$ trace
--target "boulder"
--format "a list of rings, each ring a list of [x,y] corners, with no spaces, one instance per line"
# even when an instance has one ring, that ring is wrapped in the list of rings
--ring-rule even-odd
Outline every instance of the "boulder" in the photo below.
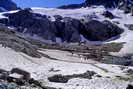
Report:
[[[67,17],[65,17],[64,19],[63,17],[64,25],[64,30],[62,34],[63,34],[63,40],[66,40],[68,42],[80,42],[80,30],[82,25],[80,21],[78,20]]]
[[[61,75],[55,75],[51,77],[50,77],[47,79],[51,82],[62,83],[67,83],[69,79],[69,78],[66,77],[60,74]]]
[[[126,26],[129,30],[133,30],[133,24],[125,24],[125,28]]]
[[[122,33],[123,31],[124,30],[120,28],[116,25],[108,21],[105,21],[101,22],[96,20],[92,20],[86,23],[84,23],[85,27],[85,29],[81,31],[81,33],[86,39],[94,41],[103,41],[111,38],[112,37],[116,36]]]
[[[129,84],[126,89],[133,89],[133,84]]]
[[[108,18],[113,19],[115,16],[110,12],[109,11],[105,11],[102,15]]]
[[[58,21],[60,21],[64,18],[62,16],[58,15],[54,15],[55,20]]]
[[[80,74],[66,75],[62,75],[60,74],[49,77],[48,76],[48,80],[51,82],[62,83],[67,83],[70,79],[77,78],[91,79],[92,79],[92,78],[96,73],[93,71],[87,71],[84,73]]]
[[[80,20],[75,19],[68,17],[64,17],[62,20],[62,21],[57,20],[54,22],[57,30],[56,36],[62,38],[62,41],[69,42],[80,42],[81,41],[80,34],[80,29],[84,28],[83,27],[83,25],[80,21]]]
[[[114,24],[111,22],[107,20],[104,20],[102,23],[106,25],[108,31],[110,32],[107,34],[111,37],[119,36],[120,34],[124,32],[124,29],[121,28],[115,24]],[[109,35],[109,34],[110,34],[111,35]]]
[[[11,74],[17,73],[15,74],[21,75],[20,78],[25,79],[23,80],[27,80],[26,81],[30,79],[31,77],[30,73],[24,70],[18,68],[14,68],[11,70]],[[21,77],[21,76],[22,76],[23,77]]]

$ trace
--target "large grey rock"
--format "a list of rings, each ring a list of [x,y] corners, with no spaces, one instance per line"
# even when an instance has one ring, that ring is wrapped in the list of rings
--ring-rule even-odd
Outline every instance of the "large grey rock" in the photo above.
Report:
[[[112,37],[116,36],[122,33],[123,31],[124,30],[120,28],[116,25],[115,25],[108,21],[105,21],[101,22],[96,20],[92,20],[84,24],[85,25],[85,29],[81,31],[81,32],[86,39],[94,41],[101,41],[109,39]]]
[[[51,76],[53,77],[48,77],[48,79],[50,82],[63,83],[67,83],[70,79],[77,78],[91,79],[92,79],[92,78],[96,73],[93,71],[87,71],[84,73],[80,74],[66,75],[60,75],[62,74]]]
[[[133,89],[133,84],[129,84],[126,89]]]
[[[133,24],[125,24],[125,28],[126,26],[129,30],[133,30]]]
[[[82,25],[80,21],[78,20],[67,17],[65,18],[63,18],[64,28],[62,29],[64,29],[62,33],[63,39],[64,41],[71,42],[80,42],[80,30]]]
[[[108,18],[112,19],[116,17],[109,11],[105,11],[105,13],[104,11],[102,15],[106,17],[107,18]]]
[[[42,37],[47,40],[50,40],[55,41],[55,36],[56,28],[54,27],[54,23],[49,20],[48,18],[43,16],[39,14],[33,13],[32,12],[30,9],[23,9],[25,10],[20,10],[19,12],[11,14],[7,14],[5,15],[9,17],[9,24],[18,28],[18,31],[25,33],[28,33],[32,35],[37,34],[37,35]]]

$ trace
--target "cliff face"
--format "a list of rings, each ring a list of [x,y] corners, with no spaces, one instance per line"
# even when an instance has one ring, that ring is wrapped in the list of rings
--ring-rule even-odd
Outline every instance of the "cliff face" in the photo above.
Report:
[[[0,0],[0,11],[5,11],[8,10],[6,11],[14,10],[18,9],[16,4],[11,0]]]

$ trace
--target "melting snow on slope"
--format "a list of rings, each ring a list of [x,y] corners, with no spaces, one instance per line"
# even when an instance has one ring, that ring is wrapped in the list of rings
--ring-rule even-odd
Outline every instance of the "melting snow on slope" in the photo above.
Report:
[[[124,14],[123,11],[119,10],[115,9],[117,10],[115,10],[111,12],[119,17],[119,18],[114,19],[111,21],[116,21],[120,23],[119,26],[120,27],[124,29],[124,33],[120,35],[122,36],[118,39],[110,42],[125,42],[124,46],[120,51],[119,53],[112,53],[113,55],[122,56],[133,54],[133,31],[128,29],[128,28],[123,25],[128,24],[133,24],[133,16],[130,15],[132,14]]]
[[[76,89],[82,89],[82,87],[86,87],[88,89],[92,88],[93,89],[98,89],[96,88],[98,86],[105,87],[103,84],[104,83],[109,85],[107,87],[114,87],[108,89],[116,89],[116,87],[119,87],[119,83],[120,84],[122,88],[117,88],[120,89],[124,89],[128,82],[124,81],[117,81],[112,79],[108,79],[104,78],[105,77],[112,77],[112,78],[118,75],[121,76],[126,76],[123,72],[119,67],[120,66],[116,66],[104,64],[90,64],[74,63],[66,62],[62,61],[52,60],[43,57],[39,59],[35,58],[32,58],[28,56],[21,53],[18,53],[8,48],[4,48],[0,46],[0,58],[1,56],[0,62],[0,68],[7,70],[9,70],[16,67],[22,69],[23,69],[31,73],[31,76],[36,79],[38,79],[44,82],[45,84],[46,85],[56,87],[64,87],[61,89],[71,89],[74,87],[78,87]],[[94,78],[93,80],[81,79],[73,79],[69,80],[69,82],[64,85],[65,84],[52,83],[47,80],[48,76],[51,76],[55,74],[69,75],[76,74],[80,74],[85,72],[89,70],[90,71],[94,71],[100,75],[104,76],[103,77],[103,79],[104,80],[100,82],[96,82],[99,80]],[[60,56],[65,55],[64,58],[69,59],[70,57],[65,54],[68,54],[64,52],[60,52],[60,55]],[[53,54],[49,54],[49,56],[54,57],[58,56],[59,54],[55,54],[58,53],[53,50]],[[53,68],[55,70],[61,70],[57,72],[51,72],[49,71]],[[110,71],[108,72],[106,72],[101,69],[105,69]],[[91,84],[91,86],[86,86],[86,84]],[[117,83],[114,85],[109,83]],[[78,86],[79,87],[75,86],[75,84],[80,85]],[[107,81],[107,83],[104,82]],[[95,86],[95,88],[93,88],[94,86]],[[94,85],[98,85],[96,86]],[[53,55],[54,54],[56,55]],[[93,83],[94,82],[96,83]],[[69,85],[71,86],[68,86]]]
[[[132,14],[123,14],[125,13],[121,10],[116,9],[112,10],[108,10],[111,11],[117,18],[111,20],[102,16],[101,14],[106,10],[104,7],[100,6],[98,7],[94,7],[96,8],[92,7],[82,8],[76,9],[72,10],[74,9],[64,9],[48,8],[32,8],[34,12],[47,15],[51,16],[51,17],[55,15],[60,15],[64,17],[70,17],[80,19],[84,17],[89,15],[90,17],[91,15],[94,16],[94,15],[99,18],[94,18],[101,21],[105,20],[116,21],[120,23],[119,25],[118,23],[118,26],[124,29],[124,33],[120,35],[122,36],[118,39],[111,41],[111,40],[110,38],[110,42],[126,42],[123,48],[119,53],[115,53],[116,54],[115,55],[122,56],[129,54],[132,54],[133,52],[133,48],[132,43],[133,45],[133,38],[132,40],[133,36],[133,31],[129,30],[127,30],[129,29],[125,27],[124,24],[133,24],[133,16],[130,15]],[[114,55],[114,54],[113,52],[112,54]],[[97,43],[96,41],[95,43]]]
[[[60,15],[64,17],[70,17],[79,19],[83,17],[84,16],[88,15],[92,15],[95,16],[93,15],[99,16],[100,15],[102,17],[101,13],[102,15],[103,11],[105,11],[105,8],[103,6],[100,6],[96,8],[90,7],[85,8],[73,9],[75,10],[71,9],[64,9],[50,8],[32,8],[33,11],[37,13],[39,13],[45,15],[51,16],[51,17],[55,15]]]

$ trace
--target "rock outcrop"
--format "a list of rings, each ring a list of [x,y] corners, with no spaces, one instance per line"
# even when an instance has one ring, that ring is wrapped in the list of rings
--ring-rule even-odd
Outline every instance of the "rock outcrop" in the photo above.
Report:
[[[31,78],[30,73],[24,70],[18,68],[14,68],[10,71],[8,71],[1,69],[0,70],[0,89],[22,89],[22,86],[24,88],[25,86],[25,89],[30,89],[28,88],[35,89],[54,89],[56,88],[49,87],[42,85],[42,83],[37,80],[36,80],[33,78]],[[27,78],[25,79],[26,78],[21,78],[21,75],[23,77],[28,76],[28,80]],[[11,74],[16,74],[14,76]],[[19,75],[20,75],[20,77],[16,77]]]
[[[133,89],[133,84],[129,84],[127,88],[125,89]]]
[[[15,33],[15,28],[10,29],[7,27],[1,24],[0,25],[0,45],[1,43],[2,47],[6,47],[4,48],[8,47],[16,51],[17,52],[22,52],[32,57],[35,57],[40,58],[41,56],[41,55],[37,50],[37,46],[36,46],[31,43],[30,44],[30,39],[28,42],[28,39],[25,39],[19,35],[17,35],[16,31]]]
[[[102,15],[106,17],[106,18],[113,19],[116,17],[109,11],[105,11],[105,13],[104,11]]]
[[[92,20],[84,24],[85,25],[85,29],[83,30],[81,30],[81,32],[86,39],[94,41],[101,41],[106,40],[112,37],[117,36],[117,35],[122,33],[124,31],[116,25],[111,23],[112,22],[106,21],[101,22],[96,20]]]
[[[55,75],[51,77],[50,77],[47,79],[51,82],[62,83],[67,83],[70,79],[77,78],[91,79],[92,79],[93,76],[97,74],[93,71],[87,71],[84,73],[80,74],[66,75],[67,76],[63,75],[59,74],[60,75]]]
[[[119,0],[118,8],[122,10],[124,10],[125,13],[131,13],[132,17],[133,15],[133,0]]]
[[[47,40],[51,40],[52,42],[56,42],[56,38],[60,38],[62,42],[81,42],[82,40],[81,35],[88,40],[97,41],[102,41],[110,39],[112,37],[117,36],[123,32],[123,29],[120,28],[114,24],[108,21],[101,22],[96,20],[84,21],[83,19],[83,21],[69,17],[54,16],[55,17],[55,21],[53,21],[48,18],[49,16],[39,14],[35,13],[33,13],[31,9],[23,9],[25,10],[21,10],[15,13],[10,14],[6,14],[4,15],[8,17],[8,19],[0,19],[0,22],[9,26],[13,26],[17,28],[16,30],[19,32],[27,34],[29,34],[32,36],[36,35],[43,38],[43,39]]]
[[[125,28],[126,26],[129,30],[133,30],[133,24],[125,24]]]

